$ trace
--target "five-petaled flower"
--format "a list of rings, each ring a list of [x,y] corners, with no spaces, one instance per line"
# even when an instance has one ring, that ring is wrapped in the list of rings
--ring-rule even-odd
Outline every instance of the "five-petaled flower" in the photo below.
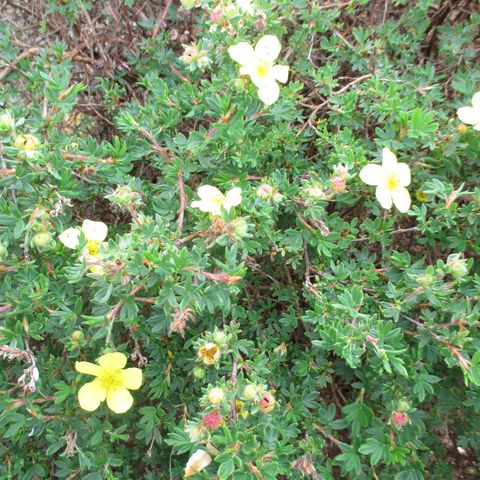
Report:
[[[68,248],[73,249],[77,249],[80,244],[80,236],[82,232],[86,242],[86,246],[82,253],[82,258],[93,263],[101,258],[100,246],[104,245],[104,241],[108,233],[108,228],[106,223],[88,220],[84,220],[81,227],[81,231],[75,228],[69,228],[67,229],[59,235],[59,240]],[[103,269],[101,266],[93,265],[89,269],[94,273],[103,274]]]
[[[376,197],[382,207],[389,210],[392,206],[392,202],[400,212],[404,213],[409,210],[411,203],[409,192],[405,187],[409,185],[411,178],[409,166],[405,163],[398,163],[395,154],[385,147],[383,151],[382,165],[374,164],[368,164],[360,171],[360,179],[368,185],[376,186]]]
[[[133,397],[128,390],[137,390],[141,387],[142,381],[142,371],[138,368],[124,368],[127,362],[127,357],[123,354],[119,352],[105,354],[98,359],[98,365],[89,362],[81,361],[77,361],[74,368],[81,373],[95,376],[96,379],[82,386],[78,393],[78,397],[81,408],[88,411],[94,411],[99,407],[100,403],[106,400],[108,407],[114,412],[119,414],[124,413],[133,405]]]
[[[457,110],[457,114],[460,120],[464,123],[469,125],[473,125],[474,130],[480,131],[480,91],[474,94],[472,101],[472,106],[468,106],[462,107]]]
[[[214,215],[220,215],[222,207],[228,212],[231,208],[240,204],[242,200],[242,192],[241,188],[237,187],[230,190],[224,195],[218,188],[208,185],[199,186],[197,193],[201,200],[191,202],[191,206],[194,208],[198,208],[203,212],[210,213]]]
[[[270,105],[277,101],[280,91],[279,86],[277,82],[286,83],[288,79],[289,67],[282,65],[274,65],[274,62],[277,58],[281,50],[281,44],[277,37],[272,35],[265,35],[259,40],[254,49],[251,45],[245,42],[241,42],[228,48],[228,53],[233,60],[240,64],[240,73],[243,75],[248,75],[258,89],[258,96],[266,105]]]

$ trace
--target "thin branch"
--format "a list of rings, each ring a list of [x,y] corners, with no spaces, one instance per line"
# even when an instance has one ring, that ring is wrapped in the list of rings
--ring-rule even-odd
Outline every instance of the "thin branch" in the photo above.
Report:
[[[177,183],[179,191],[180,197],[180,206],[177,212],[178,216],[178,222],[177,231],[182,232],[184,218],[184,214],[186,206],[187,201],[187,197],[185,193],[184,184],[183,172],[179,169]]]

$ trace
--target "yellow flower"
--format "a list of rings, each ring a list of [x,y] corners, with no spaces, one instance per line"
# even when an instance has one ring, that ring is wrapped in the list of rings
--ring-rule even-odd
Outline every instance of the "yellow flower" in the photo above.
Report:
[[[40,145],[40,142],[38,138],[34,136],[29,134],[23,135],[18,135],[15,140],[14,146],[25,154],[26,157],[31,158],[36,155],[36,151]]]
[[[277,58],[281,49],[281,44],[277,37],[272,35],[264,35],[258,42],[255,49],[249,44],[245,42],[241,42],[235,45],[231,46],[228,50],[230,57],[235,61],[240,64],[240,73],[243,75],[248,75],[252,81],[258,88],[258,97],[267,105],[271,105],[278,99],[280,90],[277,82],[286,83],[288,79],[289,67],[281,65],[274,65],[274,62]]]
[[[59,239],[67,248],[74,249],[78,248],[80,241],[80,235],[83,234],[87,242],[86,247],[82,253],[82,258],[88,260],[94,261],[101,258],[100,247],[106,243],[104,241],[108,233],[108,228],[106,223],[88,220],[84,220],[82,224],[81,231],[76,228],[69,228],[67,229],[59,235]],[[93,265],[90,269],[93,273],[103,274],[104,272],[102,267]]]
[[[205,468],[210,464],[212,460],[209,454],[203,450],[199,449],[190,457],[187,463],[185,470],[184,478],[190,477],[194,475]]]
[[[109,408],[114,412],[120,414],[125,412],[133,405],[133,398],[128,390],[138,390],[142,383],[142,371],[138,368],[130,368],[124,369],[128,358],[122,353],[116,352],[101,356],[98,360],[98,365],[88,362],[76,362],[75,369],[81,373],[96,376],[95,380],[84,385],[80,389],[78,393],[78,397],[81,408],[88,411],[94,411],[99,407],[100,403],[106,400]]]
[[[211,213],[215,215],[220,215],[222,206],[228,213],[231,208],[240,204],[242,199],[242,193],[241,188],[237,187],[230,190],[224,195],[220,190],[215,187],[207,185],[200,186],[197,193],[201,200],[197,201],[193,201],[191,205],[194,208],[198,208],[203,212]]]
[[[404,163],[398,163],[395,155],[388,148],[384,148],[383,151],[382,165],[372,164],[365,165],[360,173],[360,179],[368,185],[376,186],[376,197],[383,208],[388,209],[392,208],[392,202],[400,212],[404,213],[409,210],[411,203],[409,192],[405,187],[409,185],[411,180],[410,169],[408,165]]]
[[[216,363],[220,357],[221,353],[219,348],[217,344],[210,342],[201,347],[198,352],[198,356],[202,359],[203,363],[207,365],[212,365]]]
[[[472,106],[468,106],[462,107],[457,110],[457,114],[460,120],[464,123],[469,125],[473,125],[474,130],[480,131],[480,92],[476,92],[472,99]]]

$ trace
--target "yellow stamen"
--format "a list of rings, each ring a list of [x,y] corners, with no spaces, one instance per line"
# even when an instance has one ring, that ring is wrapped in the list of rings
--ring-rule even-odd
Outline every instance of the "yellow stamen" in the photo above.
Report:
[[[266,61],[259,61],[257,64],[256,69],[258,76],[263,79],[269,76],[271,65]]]
[[[393,190],[399,186],[400,182],[399,176],[397,174],[393,173],[389,173],[387,176],[386,182],[388,190]]]
[[[87,245],[86,247],[90,255],[94,257],[98,255],[100,251],[100,242],[96,241],[89,240],[88,242],[87,240]]]

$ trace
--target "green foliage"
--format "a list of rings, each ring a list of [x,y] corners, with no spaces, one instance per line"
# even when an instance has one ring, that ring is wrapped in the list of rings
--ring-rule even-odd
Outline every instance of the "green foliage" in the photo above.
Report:
[[[477,36],[480,14],[443,7],[458,12],[436,26],[436,1],[388,1],[384,19],[377,2],[254,1],[254,16],[225,1],[202,0],[181,11],[174,2],[161,22],[145,13],[138,25],[149,33],[122,56],[122,67],[87,82],[81,75],[67,44],[56,36],[25,57],[7,21],[0,26],[1,64],[15,62],[1,85],[0,140],[0,436],[0,478],[181,479],[189,457],[198,449],[208,451],[213,461],[193,478],[264,479],[336,478],[413,480],[455,478],[459,455],[464,455],[464,478],[479,478],[480,346],[479,323],[480,190],[479,185],[480,133],[457,119],[456,109],[469,104],[480,83]],[[129,356],[127,367],[141,367],[144,381],[127,413],[116,415],[104,403],[94,412],[80,410],[77,394],[88,378],[75,372],[75,361],[92,361],[113,350]],[[280,86],[280,99],[268,108],[259,100],[256,86],[239,74],[227,48],[241,41],[255,44],[265,34],[277,35],[283,45],[278,63],[290,66],[289,82]],[[412,205],[407,214],[382,210],[372,189],[357,176],[366,163],[379,163],[384,146],[410,167]],[[72,28],[89,14],[95,22],[111,23],[114,16],[97,2],[47,1],[44,11]],[[212,185],[224,192],[241,187],[242,202],[214,217],[192,206],[201,185]],[[104,245],[94,246],[84,231],[75,250],[67,248],[58,237],[68,228],[79,228],[85,218],[106,223],[109,229]],[[40,145],[28,151],[17,142],[20,135],[35,135]],[[95,93],[102,101],[86,114],[81,108]],[[206,415],[217,412],[222,423],[210,429]],[[144,2],[124,1],[118,9],[140,9]],[[191,32],[183,47],[174,35]],[[222,10],[221,21],[214,21],[215,8]],[[98,246],[101,257],[86,254]]]

